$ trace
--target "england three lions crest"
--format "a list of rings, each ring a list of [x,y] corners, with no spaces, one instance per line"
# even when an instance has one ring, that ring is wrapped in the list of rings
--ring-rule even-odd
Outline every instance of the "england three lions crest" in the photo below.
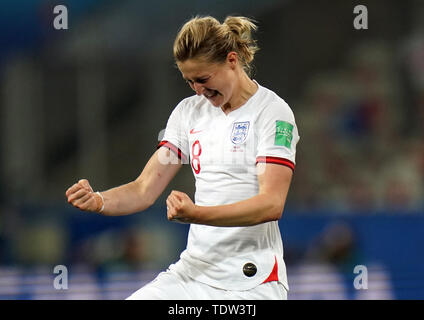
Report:
[[[249,120],[244,122],[235,122],[233,125],[231,136],[231,140],[233,144],[239,144],[243,143],[246,139],[247,138],[250,124]]]

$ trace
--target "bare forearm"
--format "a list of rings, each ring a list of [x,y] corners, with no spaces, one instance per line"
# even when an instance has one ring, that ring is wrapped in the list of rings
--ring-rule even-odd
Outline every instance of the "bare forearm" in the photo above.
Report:
[[[131,182],[102,192],[101,193],[104,199],[104,204],[105,206],[102,214],[107,215],[113,216],[126,215],[145,210],[153,204],[154,200],[149,197],[148,193],[143,190],[142,184],[136,181]]]
[[[260,174],[258,174],[259,190],[258,194],[248,199],[231,204],[214,206],[201,206],[195,205],[188,195],[179,191],[173,190],[166,200],[167,208],[167,220],[185,223],[191,223],[227,227],[256,225],[265,222],[278,220],[282,214],[290,185],[292,174],[292,169],[276,164],[258,164]]]
[[[196,220],[194,223],[218,226],[225,226],[229,227],[236,226],[245,226],[256,225],[262,223],[279,219],[282,213],[284,204],[281,198],[274,197],[264,194],[260,194],[250,198],[233,204],[216,206],[196,206]]]
[[[125,215],[145,210],[152,205],[164,190],[168,184],[182,166],[177,155],[175,155],[166,148],[160,148],[152,156],[137,179],[129,183],[101,192],[94,192],[93,189],[87,179],[82,179],[67,189],[65,194],[69,203],[81,210],[92,212],[99,212],[103,214],[112,216]]]

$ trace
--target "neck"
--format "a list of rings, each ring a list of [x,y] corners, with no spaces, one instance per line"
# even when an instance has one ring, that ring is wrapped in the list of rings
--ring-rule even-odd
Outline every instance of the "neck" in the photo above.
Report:
[[[232,111],[237,109],[247,102],[256,92],[258,88],[257,84],[252,80],[248,76],[243,70],[240,78],[239,85],[234,89],[232,97],[227,103],[222,106],[223,111],[227,114]]]

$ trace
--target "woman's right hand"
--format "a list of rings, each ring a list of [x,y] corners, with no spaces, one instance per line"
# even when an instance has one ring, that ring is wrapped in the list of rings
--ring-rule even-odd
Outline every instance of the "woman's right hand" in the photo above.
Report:
[[[87,179],[81,179],[75,184],[70,187],[66,192],[67,201],[75,207],[83,211],[98,212],[100,213],[104,207],[104,201],[103,197],[98,194],[94,192]]]

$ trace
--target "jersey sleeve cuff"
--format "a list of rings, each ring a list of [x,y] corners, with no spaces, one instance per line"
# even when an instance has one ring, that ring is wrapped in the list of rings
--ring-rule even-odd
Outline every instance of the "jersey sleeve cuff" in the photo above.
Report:
[[[158,144],[157,149],[158,149],[161,147],[165,147],[169,149],[175,153],[182,162],[183,163],[188,163],[187,157],[186,157],[182,151],[173,144],[165,139]]]
[[[262,156],[258,156],[256,159],[256,164],[261,163],[271,163],[276,164],[283,165],[288,167],[294,171],[295,167],[295,163],[290,160],[283,158],[278,157]]]

